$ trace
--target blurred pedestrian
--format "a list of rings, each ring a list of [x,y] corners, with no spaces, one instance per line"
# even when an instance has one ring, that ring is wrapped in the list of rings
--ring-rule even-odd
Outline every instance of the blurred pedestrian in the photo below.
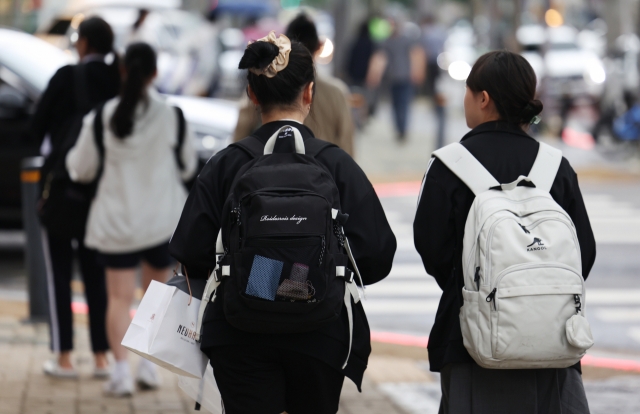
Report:
[[[356,39],[350,50],[347,71],[349,78],[350,84],[360,87],[365,87],[367,74],[369,67],[369,63],[374,52],[375,52],[376,46],[371,36],[369,26],[369,20],[365,19],[360,25]]]
[[[106,393],[115,396],[126,396],[133,392],[133,381],[127,359],[128,351],[120,344],[130,323],[129,310],[134,299],[137,269],[142,262],[142,289],[146,290],[152,279],[163,282],[167,279],[172,260],[168,251],[168,242],[177,223],[187,195],[183,182],[192,176],[196,170],[197,160],[192,138],[180,112],[165,102],[152,86],[156,73],[156,53],[147,43],[134,43],[127,47],[123,68],[123,85],[120,96],[106,102],[103,107],[87,116],[77,143],[67,156],[66,163],[71,178],[80,182],[92,182],[102,167],[102,174],[96,195],[92,203],[87,226],[86,245],[98,250],[98,261],[105,266],[108,298],[107,327],[109,342],[116,361],[110,381],[105,388]],[[142,358],[137,373],[137,382],[141,388],[155,388],[159,386],[159,377],[154,364]],[[96,137],[94,132],[95,122],[103,128],[96,128],[102,136]],[[105,152],[102,156],[97,142],[101,142]],[[180,139],[179,132],[186,134]]]
[[[349,78],[351,94],[351,100],[354,107],[354,121],[359,128],[363,125],[365,120],[375,112],[377,100],[377,90],[373,90],[367,87],[366,80],[369,67],[369,63],[376,49],[376,45],[371,35],[369,24],[369,19],[365,19],[361,24],[355,41],[351,47],[349,54],[347,66],[347,71]]]
[[[132,26],[126,44],[129,44],[143,41],[143,27],[148,16],[150,12],[148,9],[140,8],[142,9],[138,9],[138,15],[136,20]]]
[[[371,88],[379,87],[384,76],[390,83],[393,110],[398,141],[405,142],[410,108],[415,92],[416,87],[421,85],[424,81],[425,73],[425,56],[424,51],[417,40],[409,36],[405,33],[399,20],[394,18],[391,22],[392,28],[392,35],[382,43],[381,48],[372,56],[367,77],[367,85]]]
[[[440,414],[502,413],[537,414],[560,413],[589,413],[579,365],[563,369],[488,369],[480,367],[471,357],[464,344],[459,315],[462,304],[463,278],[462,248],[466,220],[475,197],[473,191],[437,158],[433,158],[425,176],[414,223],[414,242],[428,273],[434,276],[443,291],[435,321],[429,337],[430,370],[440,372],[442,392]],[[520,176],[529,175],[541,145],[525,131],[544,107],[536,98],[536,76],[528,62],[519,55],[500,51],[482,55],[474,65],[468,78],[464,106],[467,125],[472,129],[460,142],[500,184],[513,182]],[[586,280],[595,260],[596,250],[594,237],[575,173],[567,160],[563,158],[550,192],[552,198],[563,208],[573,221],[581,253],[582,275]]]
[[[447,35],[445,27],[442,24],[438,23],[433,15],[429,14],[423,19],[422,34],[422,43],[426,56],[426,81],[425,83],[426,95],[431,98],[438,125],[437,131],[436,148],[444,147],[445,143],[445,129],[446,115],[445,111],[446,99],[442,92],[438,81],[442,72],[438,64],[438,58],[444,51],[444,46]]]
[[[84,234],[90,199],[81,200],[88,193],[82,189],[73,188],[63,163],[69,149],[74,145],[82,125],[83,116],[97,104],[115,96],[119,90],[120,79],[117,56],[113,50],[114,35],[111,28],[103,19],[94,17],[85,20],[78,26],[78,39],[75,45],[80,59],[80,64],[61,67],[51,79],[38,105],[32,121],[32,130],[37,141],[41,143],[47,138],[50,150],[42,169],[44,191],[40,204],[40,214],[45,230],[45,253],[47,261],[50,315],[51,349],[58,354],[57,359],[45,362],[44,373],[55,377],[76,378],[77,374],[70,359],[73,346],[73,322],[71,306],[71,285],[74,254],[78,257],[88,307],[92,350],[94,354],[95,376],[108,377],[106,352],[109,348],[104,325],[107,302],[105,288],[104,269],[97,264],[95,251],[84,245]],[[67,196],[75,190],[80,200],[74,200]],[[111,64],[104,62],[108,54],[114,58]]]
[[[305,119],[305,125],[312,130],[317,138],[336,144],[353,157],[354,153],[354,127],[348,100],[349,92],[347,86],[337,78],[324,75],[317,75],[315,82],[314,102],[312,106],[310,115]],[[305,15],[301,14],[290,23],[285,33],[290,39],[299,41],[309,50],[315,59],[319,56],[323,45],[318,36],[315,24]],[[260,124],[259,115],[257,111],[258,107],[247,99],[241,109],[234,136],[234,143],[251,134]]]
[[[341,208],[350,215],[343,229],[350,242],[365,284],[374,283],[386,277],[390,270],[396,246],[396,242],[372,185],[353,159],[341,149],[314,138],[312,131],[302,124],[313,106],[315,71],[312,57],[307,47],[282,35],[277,38],[273,31],[269,36],[248,45],[238,68],[248,70],[248,91],[251,101],[260,107],[262,126],[250,136],[213,156],[206,164],[189,196],[177,228],[170,243],[170,251],[186,268],[190,277],[206,279],[216,265],[216,238],[229,210],[224,205],[236,177],[255,159],[254,154],[262,154],[267,140],[285,127],[299,134],[307,155],[300,156],[323,167],[337,185]],[[239,329],[232,321],[226,318],[226,308],[235,303],[227,298],[241,282],[225,278],[218,290],[215,300],[207,306],[202,331],[202,350],[209,356],[226,411],[230,414],[245,413],[335,414],[338,410],[340,395],[345,376],[350,378],[360,387],[370,351],[370,334],[361,302],[353,304],[353,345],[349,355],[350,333],[346,306],[319,328],[310,324],[310,332],[257,333]],[[242,227],[265,235],[276,230],[251,219],[251,213],[247,218],[243,212]],[[284,147],[291,151],[293,137],[281,136],[274,148],[274,155],[285,156]],[[305,260],[306,254],[296,247],[287,252],[291,260]],[[296,171],[285,159],[281,173],[286,175]],[[284,237],[279,243],[304,243],[305,239]],[[253,205],[259,212],[261,202],[254,199]],[[268,206],[284,206],[282,200]],[[319,304],[297,302],[303,306]],[[268,196],[275,201],[285,198]]]

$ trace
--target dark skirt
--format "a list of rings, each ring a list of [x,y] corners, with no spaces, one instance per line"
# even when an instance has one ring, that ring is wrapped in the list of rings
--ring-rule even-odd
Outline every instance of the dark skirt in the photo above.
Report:
[[[485,369],[474,363],[447,364],[441,371],[442,396],[439,414],[589,414],[589,409],[580,373],[575,368],[556,369],[510,370]]]

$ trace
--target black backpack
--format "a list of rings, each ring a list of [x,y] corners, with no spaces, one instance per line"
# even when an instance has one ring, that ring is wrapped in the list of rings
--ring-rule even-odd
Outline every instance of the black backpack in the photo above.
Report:
[[[351,341],[352,333],[352,298],[358,303],[359,294],[351,271],[347,267],[351,254],[342,227],[349,216],[341,212],[338,188],[329,172],[315,158],[321,151],[335,145],[316,139],[304,141],[296,127],[286,126],[275,133],[264,146],[255,136],[233,144],[251,154],[254,159],[242,167],[234,179],[222,213],[221,237],[223,248],[216,270],[209,279],[202,303],[204,308],[220,282],[224,283],[224,310],[227,321],[240,330],[257,333],[297,333],[315,330],[339,318],[345,303],[349,318]],[[291,144],[293,138],[296,152],[273,152],[275,145]],[[201,319],[197,331],[199,336]]]

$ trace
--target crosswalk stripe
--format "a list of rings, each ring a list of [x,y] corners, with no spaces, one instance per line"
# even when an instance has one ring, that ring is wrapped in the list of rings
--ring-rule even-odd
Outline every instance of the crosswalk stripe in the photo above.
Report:
[[[442,292],[440,288],[435,282],[419,281],[395,281],[395,283],[387,283],[383,282],[366,287],[366,293],[368,297],[375,298],[386,296],[433,296],[435,295],[440,296]]]
[[[607,322],[640,322],[640,308],[598,308],[593,312],[595,317],[602,321]]]
[[[599,244],[640,244],[640,208],[626,201],[618,199],[608,194],[586,194],[584,199],[596,240]],[[410,215],[403,215],[396,211],[389,209],[387,216],[398,241],[398,251],[414,251],[412,222],[415,210],[414,199],[401,199],[407,203],[406,208]]]
[[[398,296],[403,297],[402,302],[414,302],[429,301],[434,295],[438,297],[442,293],[438,285],[434,282],[424,281],[424,282],[411,279],[406,281],[400,280],[395,280],[393,284],[388,280],[366,287],[367,296],[371,301],[376,303],[385,301],[394,302],[398,300]],[[627,289],[587,288],[586,299],[587,306],[600,305],[631,305],[640,306],[640,289]],[[636,308],[617,308],[611,309],[604,315],[614,318]],[[640,321],[640,309],[635,310],[637,316],[627,316],[630,318],[638,318]],[[423,295],[424,299],[419,296]]]
[[[408,314],[417,316],[427,314],[433,314],[437,311],[439,300],[432,300],[422,299],[418,300],[396,299],[388,299],[381,301],[374,301],[366,300],[363,302],[363,306],[367,314],[382,314],[386,315],[403,314]]]

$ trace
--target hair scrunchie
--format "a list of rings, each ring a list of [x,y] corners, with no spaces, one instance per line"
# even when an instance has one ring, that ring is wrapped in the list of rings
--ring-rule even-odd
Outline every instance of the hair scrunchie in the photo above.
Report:
[[[275,31],[272,31],[266,36],[256,41],[268,42],[275,45],[279,48],[279,53],[269,65],[262,69],[254,68],[250,68],[249,71],[257,75],[264,75],[269,78],[273,78],[279,72],[286,68],[289,62],[289,55],[291,51],[291,42],[289,38],[282,34],[276,38]],[[248,44],[254,43],[252,41]]]

